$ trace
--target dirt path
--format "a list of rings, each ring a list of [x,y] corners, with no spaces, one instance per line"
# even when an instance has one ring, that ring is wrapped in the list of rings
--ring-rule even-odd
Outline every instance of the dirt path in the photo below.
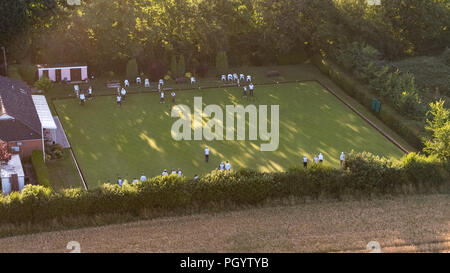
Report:
[[[450,195],[434,195],[359,202],[317,203],[283,207],[270,207],[215,214],[207,214],[151,220],[126,224],[66,231],[45,233],[0,239],[0,252],[68,252],[66,246],[69,241],[78,241],[81,245],[81,252],[309,252],[360,251],[367,252],[366,245],[371,241],[379,242],[383,252],[450,252]]]

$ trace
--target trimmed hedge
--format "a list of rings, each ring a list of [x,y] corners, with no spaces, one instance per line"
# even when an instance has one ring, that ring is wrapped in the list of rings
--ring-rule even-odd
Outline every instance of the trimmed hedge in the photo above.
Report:
[[[320,71],[328,76],[350,96],[355,99],[369,110],[371,109],[371,100],[374,97],[362,88],[350,77],[345,75],[336,67],[328,61],[319,56],[313,56],[312,61]],[[386,110],[382,107],[381,111],[377,115],[380,120],[406,140],[411,145],[419,150],[421,150],[423,146],[421,136],[418,135],[402,121],[398,114]]]
[[[48,188],[51,188],[50,180],[48,170],[43,160],[43,152],[39,150],[34,150],[33,152],[32,150],[31,161],[32,165],[36,174],[38,182],[38,184]]]
[[[269,173],[262,173],[250,170],[230,171],[214,171],[196,181],[172,175],[163,177],[159,176],[148,181],[131,184],[125,182],[122,186],[106,184],[97,189],[86,191],[82,189],[69,189],[59,192],[40,186],[27,185],[21,193],[15,192],[7,196],[0,196],[0,223],[36,223],[68,217],[86,217],[112,213],[139,215],[144,209],[170,211],[174,209],[194,206],[206,208],[222,204],[253,205],[272,199],[283,198],[292,196],[317,199],[322,198],[340,199],[349,196],[356,198],[366,198],[379,195],[393,195],[417,193],[450,193],[450,170],[449,163],[443,163],[434,158],[413,154],[406,156],[400,163],[395,164],[384,158],[380,158],[367,153],[357,154],[353,152],[347,155],[344,169],[327,168],[317,165],[307,169],[300,167],[291,169],[287,172]]]

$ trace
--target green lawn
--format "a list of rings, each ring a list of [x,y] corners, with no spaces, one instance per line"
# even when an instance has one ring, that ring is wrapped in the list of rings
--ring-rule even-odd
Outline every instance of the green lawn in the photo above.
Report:
[[[233,168],[247,167],[263,171],[279,171],[301,164],[301,155],[306,154],[310,159],[321,151],[325,158],[325,164],[338,167],[340,151],[348,152],[353,149],[357,151],[367,151],[380,155],[399,159],[403,153],[316,82],[256,86],[257,101],[251,102],[241,98],[241,88],[214,89],[199,91],[181,91],[177,93],[177,103],[193,107],[193,96],[203,96],[203,104],[217,104],[223,106],[230,104],[247,104],[251,103],[267,105],[280,104],[280,139],[278,151],[262,153],[259,149],[259,141],[174,141],[171,136],[171,128],[176,119],[170,117],[171,103],[160,104],[158,93],[130,95],[122,107],[116,106],[114,97],[98,97],[81,107],[76,100],[61,100],[55,101],[56,108],[90,188],[95,187],[105,182],[115,182],[118,175],[131,179],[139,176],[143,172],[148,176],[155,176],[160,174],[164,168],[182,168],[184,174],[190,177],[196,174],[206,173],[217,167],[220,161],[230,160]],[[211,159],[209,163],[204,162],[203,149],[206,144],[211,148]]]
[[[50,179],[53,189],[60,190],[70,188],[78,188],[83,187],[81,179],[76,168],[69,149],[65,149],[63,152],[63,157],[59,159],[55,160],[47,161],[47,165]]]

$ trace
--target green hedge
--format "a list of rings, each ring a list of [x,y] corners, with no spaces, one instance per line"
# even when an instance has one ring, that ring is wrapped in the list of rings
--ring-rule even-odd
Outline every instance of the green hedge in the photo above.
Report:
[[[32,150],[31,162],[32,164],[37,177],[38,183],[38,184],[48,188],[51,188],[50,180],[48,171],[47,167],[44,162],[43,157],[43,152],[39,150],[34,150],[33,152]]]
[[[420,193],[450,193],[449,164],[441,162],[434,158],[413,154],[407,156],[399,163],[395,164],[384,158],[380,158],[367,153],[358,154],[351,152],[347,157],[344,170],[316,166],[306,169],[300,167],[291,169],[286,172],[264,173],[244,169],[236,172],[214,171],[196,181],[172,175],[152,178],[148,181],[134,184],[124,183],[121,188],[117,185],[105,184],[100,188],[88,191],[81,189],[68,189],[58,193],[42,186],[26,186],[21,193],[15,192],[7,196],[0,196],[0,223],[36,223],[68,217],[93,217],[110,213],[119,214],[133,214],[137,215],[145,209],[169,211],[178,208],[185,208],[191,206],[206,208],[220,204],[253,205],[268,200],[293,196],[317,199],[322,198],[340,199],[349,196],[360,199],[374,196]]]
[[[18,80],[23,80],[19,72],[19,65],[9,65],[8,68],[8,75],[6,75],[10,78]]]
[[[23,64],[21,65],[19,65],[19,72],[21,76],[21,78],[25,81],[30,85],[33,85],[36,80],[37,74],[37,68],[35,65],[31,65]]]
[[[336,67],[328,61],[318,56],[313,56],[312,61],[320,71],[327,75],[350,96],[357,100],[360,103],[370,110],[373,96],[362,88],[357,82],[350,77],[344,74]],[[421,151],[423,144],[420,136],[404,123],[397,113],[389,111],[382,107],[380,113],[376,114],[380,120],[406,140],[409,144]]]

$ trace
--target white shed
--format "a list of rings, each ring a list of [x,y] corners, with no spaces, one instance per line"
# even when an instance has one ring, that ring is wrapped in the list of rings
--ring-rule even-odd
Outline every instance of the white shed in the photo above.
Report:
[[[0,165],[0,176],[2,184],[2,190],[3,194],[9,194],[13,191],[20,191],[24,188],[25,178],[24,173],[19,155],[15,154],[11,158],[7,163]]]
[[[58,82],[62,81],[73,82],[88,81],[88,66],[85,64],[65,64],[61,65],[37,65],[39,80],[42,76],[46,76],[54,82]]]

